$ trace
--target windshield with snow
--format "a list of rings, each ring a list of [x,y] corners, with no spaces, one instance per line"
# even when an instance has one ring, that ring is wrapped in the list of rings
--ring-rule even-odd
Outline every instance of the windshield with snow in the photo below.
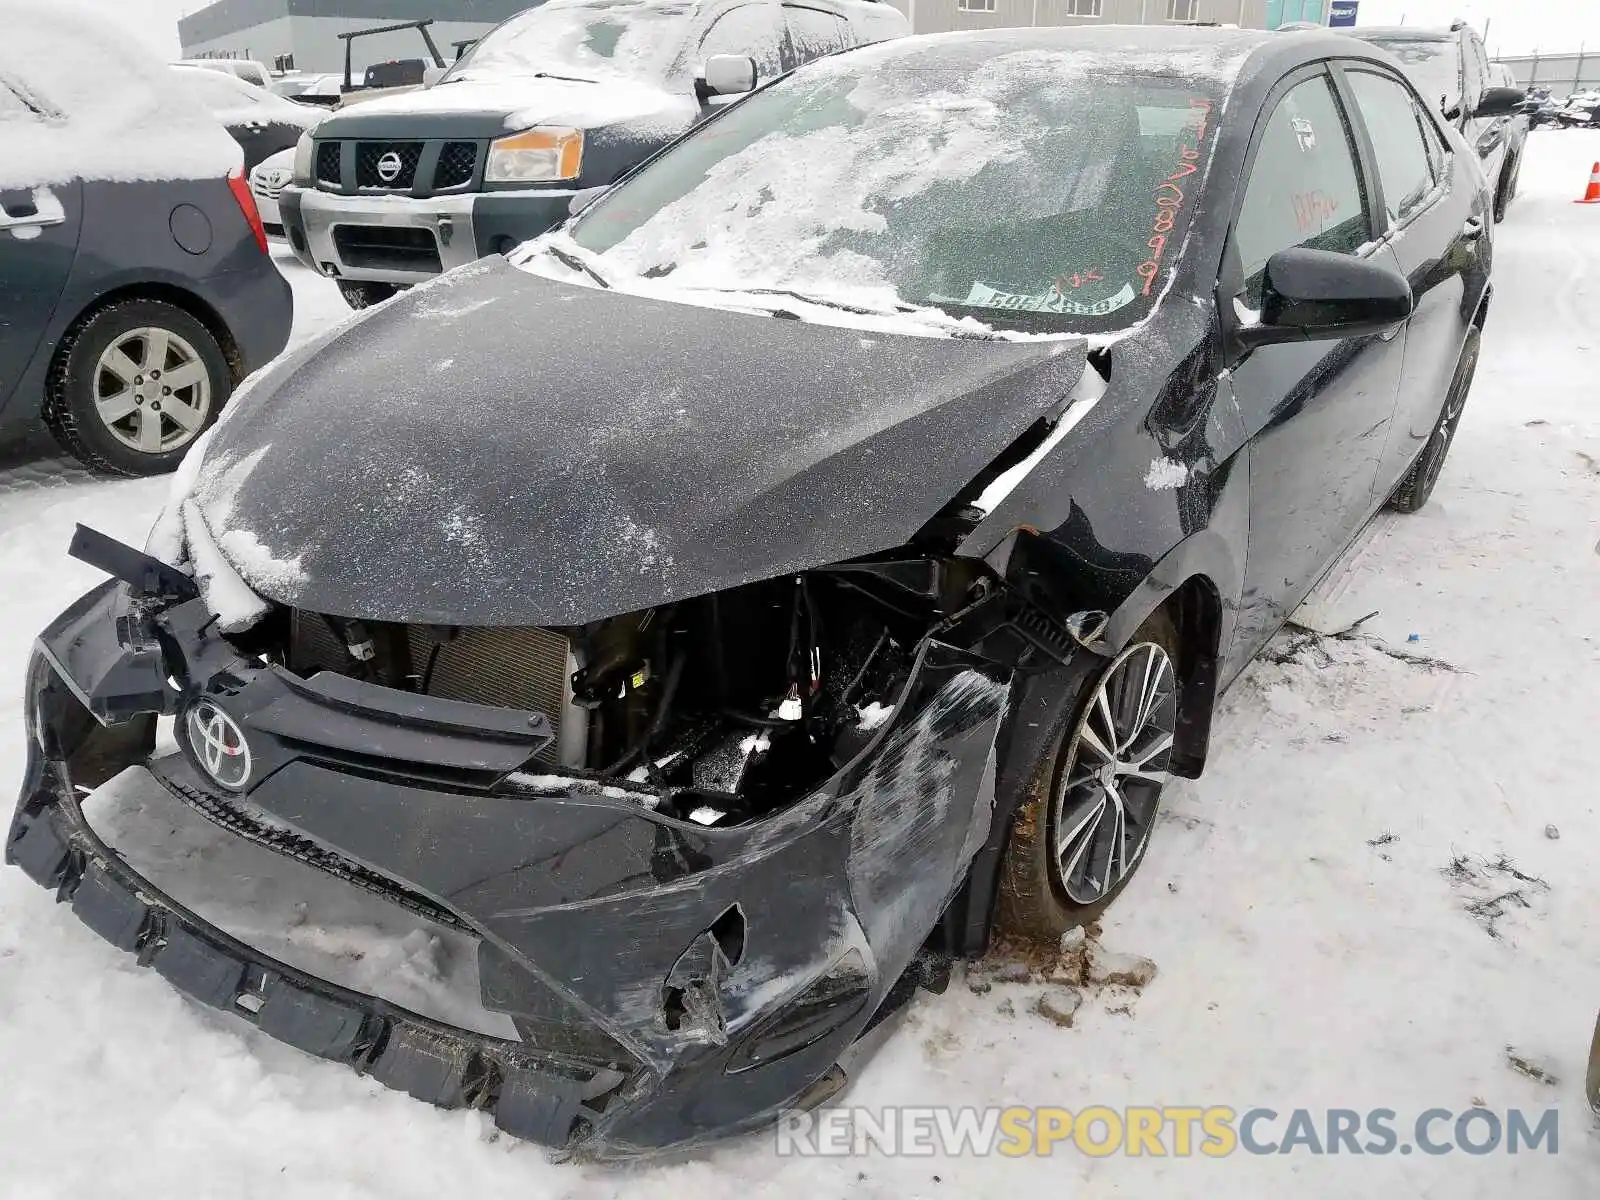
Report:
[[[1167,54],[1117,56],[1080,49],[1030,49],[999,53],[967,42],[904,52],[890,43],[813,64],[713,119],[583,214],[568,230],[603,276],[637,275],[670,286],[731,291],[785,290],[876,310],[904,304],[937,308],[999,328],[1054,332],[1122,329],[1142,318],[1158,298],[1183,244],[1215,139],[1225,82]]]
[[[548,75],[589,80],[620,76],[638,79],[664,79],[673,63],[687,33],[694,8],[690,0],[550,0],[513,18],[491,31],[464,54],[440,82],[508,75]]]
[[[1394,55],[1400,62],[1423,97],[1447,110],[1459,106],[1462,92],[1458,45],[1453,39],[1427,40],[1412,38],[1394,38],[1372,37],[1367,40]]]

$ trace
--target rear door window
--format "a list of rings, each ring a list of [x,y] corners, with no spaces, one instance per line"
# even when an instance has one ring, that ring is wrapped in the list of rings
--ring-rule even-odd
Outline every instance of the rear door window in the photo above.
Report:
[[[1253,308],[1259,307],[1266,262],[1279,251],[1300,246],[1351,254],[1370,239],[1370,215],[1350,131],[1329,79],[1320,73],[1294,86],[1277,102],[1260,139],[1233,235],[1245,279],[1244,301]]]
[[[752,4],[729,10],[713,24],[702,39],[700,50],[701,60],[717,55],[738,55],[752,58],[756,61],[758,81],[765,82],[782,71],[781,53],[784,31],[776,6],[765,4]]]
[[[1436,183],[1422,124],[1424,120],[1410,91],[1398,81],[1366,70],[1349,71],[1348,79],[1374,147],[1389,227],[1402,226],[1427,204]]]
[[[843,49],[851,44],[848,28],[845,21],[837,15],[815,9],[796,6],[785,6],[784,12],[796,66]]]

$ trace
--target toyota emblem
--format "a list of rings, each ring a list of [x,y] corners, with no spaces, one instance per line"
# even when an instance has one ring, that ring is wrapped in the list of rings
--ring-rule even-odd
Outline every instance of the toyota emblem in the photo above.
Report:
[[[210,700],[201,700],[189,709],[186,722],[190,745],[199,764],[216,783],[229,790],[242,791],[251,777],[252,759],[248,744],[240,727],[227,713]]]
[[[380,179],[386,183],[393,182],[399,175],[403,165],[400,155],[394,151],[388,151],[377,160],[376,170]]]

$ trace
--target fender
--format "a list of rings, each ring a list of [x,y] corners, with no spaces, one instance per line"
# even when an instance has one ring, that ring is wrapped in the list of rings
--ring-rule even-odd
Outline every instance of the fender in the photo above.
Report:
[[[1232,456],[1213,476],[1214,499],[1210,525],[1176,544],[1110,616],[1103,639],[1106,651],[1114,655],[1126,647],[1138,628],[1160,607],[1173,603],[1180,637],[1178,735],[1171,763],[1173,774],[1196,779],[1203,771],[1208,751],[1212,712],[1218,694],[1221,664],[1227,662],[1242,594],[1249,525],[1249,461],[1247,448]]]

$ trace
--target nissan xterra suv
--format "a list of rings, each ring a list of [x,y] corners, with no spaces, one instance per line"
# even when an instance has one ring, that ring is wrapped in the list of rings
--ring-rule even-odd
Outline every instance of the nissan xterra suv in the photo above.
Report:
[[[502,23],[474,45],[432,86],[337,113],[301,140],[279,207],[288,240],[301,262],[336,281],[347,302],[356,309],[378,302],[401,288],[491,253],[503,253],[565,219],[576,194],[607,185],[739,94],[818,56],[910,33],[904,15],[876,0],[549,0]]]

